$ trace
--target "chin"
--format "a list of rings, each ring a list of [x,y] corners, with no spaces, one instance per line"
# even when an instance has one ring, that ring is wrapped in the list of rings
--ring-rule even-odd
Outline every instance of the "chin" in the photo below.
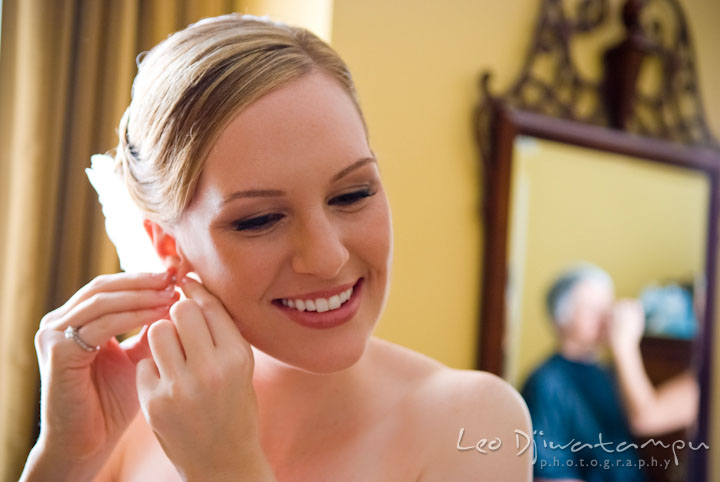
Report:
[[[340,372],[353,366],[361,360],[365,352],[369,340],[369,336],[367,339],[358,341],[351,344],[345,343],[338,343],[329,348],[309,350],[305,350],[301,353],[275,353],[274,350],[264,350],[256,345],[254,348],[261,351],[266,355],[283,364],[288,366],[309,373],[316,374],[328,374]]]

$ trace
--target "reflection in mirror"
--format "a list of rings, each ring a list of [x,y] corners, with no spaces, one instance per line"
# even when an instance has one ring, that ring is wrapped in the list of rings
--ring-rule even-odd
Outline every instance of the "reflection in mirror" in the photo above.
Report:
[[[614,335],[613,350],[615,362],[632,365],[632,358],[618,357],[618,337],[631,337],[632,310],[636,309],[638,332],[644,324],[645,331],[642,343],[642,367],[655,385],[669,380],[677,386],[682,405],[697,406],[697,384],[692,373],[692,341],[698,330],[698,319],[703,319],[708,207],[710,203],[710,183],[705,173],[632,157],[518,135],[514,142],[510,190],[507,302],[506,307],[504,377],[521,390],[529,376],[555,354],[567,349],[559,343],[561,329],[548,312],[546,294],[559,276],[582,262],[601,267],[611,278],[607,296],[600,294],[592,299],[603,323],[596,336],[600,364],[611,364],[609,341]],[[630,416],[630,423],[635,434],[688,439],[689,432],[681,431],[678,424],[664,425]],[[686,480],[685,457],[678,466],[662,468],[662,480]],[[698,415],[695,408],[688,411],[693,420]],[[625,399],[623,411],[631,411]]]
[[[693,284],[704,275],[707,210],[709,205],[709,181],[703,173],[620,155],[519,135],[515,142],[511,188],[507,339],[508,347],[505,363],[505,378],[520,387],[530,370],[553,351],[555,336],[545,308],[545,294],[554,278],[571,265],[584,261],[599,265],[613,277],[616,298],[639,298],[645,289],[647,299],[652,298],[650,287],[654,285]],[[682,320],[681,326],[670,325],[668,335],[682,338],[692,333]]]

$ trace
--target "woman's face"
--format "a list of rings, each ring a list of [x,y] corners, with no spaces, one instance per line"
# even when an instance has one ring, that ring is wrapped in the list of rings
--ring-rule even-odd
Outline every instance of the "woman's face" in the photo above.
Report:
[[[173,231],[181,259],[224,304],[245,337],[254,347],[288,364],[314,372],[329,372],[347,368],[359,359],[383,309],[388,288],[392,249],[390,208],[381,183],[379,171],[367,141],[363,124],[350,97],[334,80],[321,73],[311,73],[281,87],[250,105],[229,123],[211,149],[195,195]],[[311,312],[308,299],[318,306]],[[346,300],[349,287],[354,293]],[[295,307],[285,306],[290,299]]]
[[[572,294],[573,300],[573,312],[570,321],[565,329],[565,336],[572,339],[577,345],[585,347],[590,351],[597,349],[606,338],[609,319],[613,304],[613,290],[605,284],[595,280],[590,279],[581,282],[575,287]]]

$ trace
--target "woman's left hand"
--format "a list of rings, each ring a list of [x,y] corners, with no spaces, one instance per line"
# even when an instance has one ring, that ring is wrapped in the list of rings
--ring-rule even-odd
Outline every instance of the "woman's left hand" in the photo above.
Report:
[[[252,381],[254,362],[251,348],[220,301],[199,282],[185,277],[180,283],[187,298],[174,304],[170,311],[172,321],[162,320],[152,324],[147,335],[153,357],[142,360],[137,367],[137,388],[142,411],[168,457],[186,480],[274,480],[259,441],[256,399]]]

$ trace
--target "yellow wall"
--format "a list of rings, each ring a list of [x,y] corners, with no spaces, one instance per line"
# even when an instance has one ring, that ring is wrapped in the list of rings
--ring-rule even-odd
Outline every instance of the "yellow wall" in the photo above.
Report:
[[[477,159],[471,126],[471,110],[477,99],[477,78],[482,70],[494,72],[493,89],[504,90],[518,73],[532,34],[540,0],[450,0],[442,2],[411,0],[334,0],[332,41],[353,70],[370,129],[372,145],[379,157],[394,216],[395,236],[395,264],[389,304],[376,334],[426,353],[454,367],[471,367],[474,359],[480,260],[479,255],[482,243],[477,204],[480,186],[476,171]],[[695,48],[700,84],[710,125],[716,137],[720,137],[720,61],[717,48],[720,43],[720,2],[713,0],[682,0]],[[720,419],[718,415],[711,445],[720,447]],[[716,362],[715,388],[720,390],[720,353]],[[715,469],[715,480],[720,480],[720,465]],[[610,1],[616,10],[621,1]],[[716,391],[715,400],[720,400],[720,391]]]
[[[333,43],[348,63],[355,77],[370,131],[371,143],[378,157],[393,211],[395,242],[393,282],[386,312],[377,331],[378,335],[428,354],[454,367],[471,367],[474,361],[480,268],[477,161],[471,126],[471,112],[475,103],[477,78],[482,69],[490,68],[497,73],[498,84],[507,83],[518,68],[528,40],[526,33],[532,26],[534,14],[528,3],[466,0],[437,3],[411,1],[337,0],[334,5]],[[492,47],[504,44],[502,50]]]
[[[310,30],[323,39],[329,41],[331,37],[332,15],[333,0],[242,0],[243,12],[259,16],[268,16],[274,20],[302,26]]]
[[[370,129],[371,142],[379,158],[393,210],[396,246],[392,295],[377,334],[433,356],[455,367],[471,367],[474,359],[479,278],[481,236],[477,205],[480,186],[477,174],[477,156],[471,128],[471,111],[478,97],[476,85],[480,71],[491,70],[494,90],[501,91],[516,77],[531,37],[540,0],[528,0],[507,2],[454,0],[440,4],[411,0],[379,1],[335,0],[333,20],[333,43],[353,71]],[[720,19],[720,2],[693,0],[684,3],[697,51],[700,79],[713,132],[720,133],[720,90],[710,88],[720,82],[720,61],[712,45],[720,45],[720,31],[711,19]]]

